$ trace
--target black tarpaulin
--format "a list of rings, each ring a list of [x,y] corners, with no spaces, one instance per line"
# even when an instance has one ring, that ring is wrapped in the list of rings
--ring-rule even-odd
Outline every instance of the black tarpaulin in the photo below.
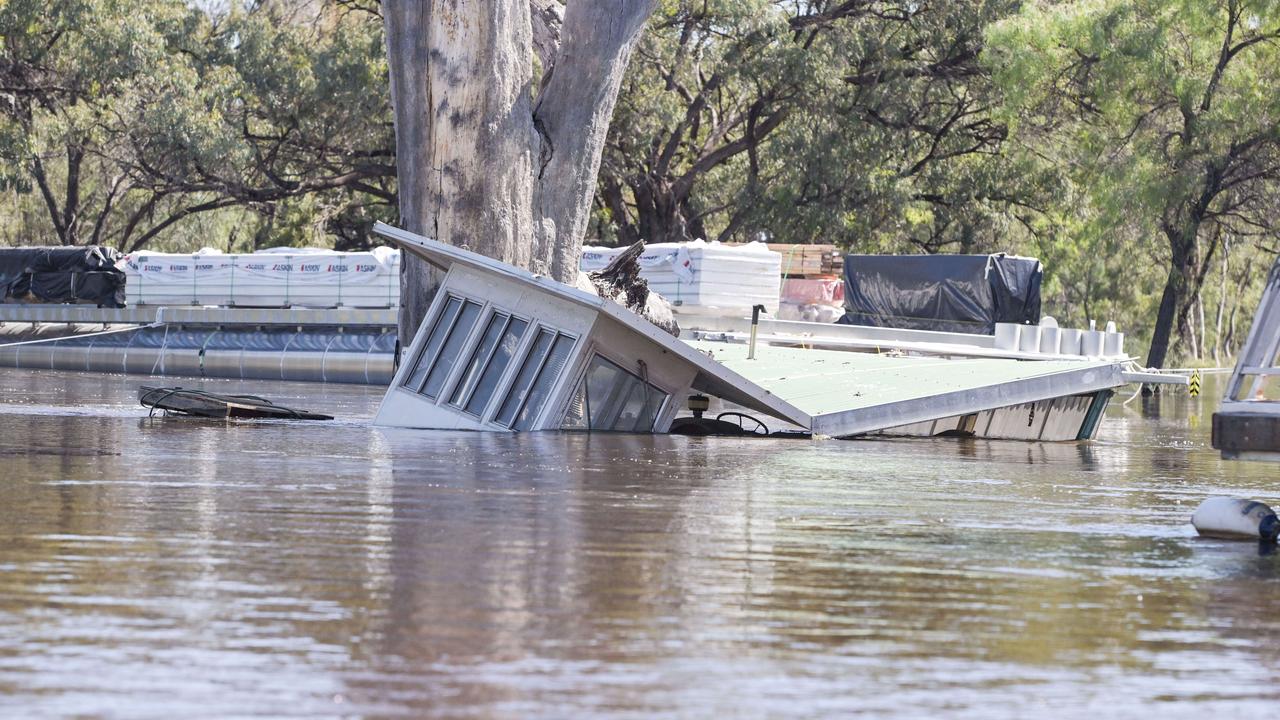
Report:
[[[845,315],[838,322],[843,324],[993,335],[995,322],[1036,324],[1040,320],[1042,267],[1037,259],[994,254],[990,255],[847,255],[844,260],[844,289]]]
[[[99,246],[72,246],[68,247],[42,247],[0,248],[0,297],[5,302],[87,303],[108,307],[122,307],[124,303],[125,273],[115,267],[120,255],[115,249]]]

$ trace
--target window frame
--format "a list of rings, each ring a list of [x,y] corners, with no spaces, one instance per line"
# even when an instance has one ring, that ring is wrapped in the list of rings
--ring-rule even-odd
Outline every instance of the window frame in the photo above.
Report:
[[[393,381],[398,389],[417,395],[417,391],[409,384],[425,351],[435,324],[446,309],[451,298],[451,294],[444,292],[439,292],[433,299],[423,320],[423,325],[430,323],[431,329],[425,332],[416,331],[413,339],[403,353],[402,360],[398,366],[399,382]],[[423,379],[419,384],[424,381],[429,368],[423,375]]]
[[[457,376],[448,384],[449,388],[447,405],[451,408],[483,421],[488,415],[495,398],[500,396],[505,397],[504,391],[508,383],[512,381],[512,366],[517,358],[522,358],[529,343],[530,330],[540,328],[539,324],[532,318],[493,304],[489,302],[478,326],[484,326],[469,347],[468,362],[461,366]],[[508,365],[496,381],[494,393],[477,414],[465,409],[478,388],[480,380],[496,353],[501,340],[511,325],[516,320],[524,322],[526,326]],[[474,381],[457,403],[452,400],[458,389],[457,385],[462,382],[483,336],[493,318],[498,315],[505,315],[506,319],[499,332],[497,341],[487,354],[477,371]]]
[[[570,343],[566,365],[570,372],[563,369],[548,393],[548,400],[553,399],[573,374],[571,366],[582,336],[534,319],[526,331],[527,336],[516,354],[518,361],[511,363],[499,384],[499,388],[482,418],[494,426],[513,432],[521,432],[515,429],[519,416],[528,403],[530,394],[549,362],[557,340],[562,337],[568,339]],[[550,333],[551,339],[545,355],[541,358],[529,384],[529,392],[522,398],[512,414],[510,424],[503,424],[498,418],[511,393],[515,390],[515,383],[543,331]],[[535,427],[556,405],[547,401],[532,419],[532,423]]]
[[[423,324],[428,329],[420,335],[420,342],[411,356],[414,361],[405,365],[403,378],[397,388],[418,399],[476,419],[481,423],[512,431],[521,413],[525,410],[530,398],[526,395],[515,409],[510,426],[501,424],[497,418],[513,389],[514,384],[542,332],[547,332],[551,339],[545,356],[541,358],[530,383],[530,392],[537,383],[551,358],[557,341],[563,337],[569,344],[566,363],[570,371],[561,370],[548,392],[548,400],[553,400],[571,378],[572,366],[580,349],[582,335],[545,322],[530,314],[520,312],[443,287],[433,302]],[[526,327],[509,363],[497,380],[494,392],[478,415],[465,409],[478,389],[479,380],[497,352],[497,345],[485,356],[474,380],[455,404],[452,399],[463,381],[491,320],[498,315],[505,316],[499,340],[516,320],[526,323]],[[424,394],[423,390],[441,360],[441,352],[457,331],[458,322],[468,303],[480,307],[477,319],[459,346],[458,358],[445,378],[438,394],[434,397]],[[451,302],[456,300],[459,307],[434,357],[427,359],[429,363],[416,386],[409,382],[428,347],[430,336],[444,316]],[[554,403],[547,401],[532,420],[534,427],[552,410]]]
[[[426,367],[419,382],[414,386],[409,383],[422,361],[432,335],[452,300],[457,300],[459,304],[458,314],[454,317],[447,332],[441,343],[442,348],[448,342],[467,303],[480,304],[482,315],[485,305],[458,293],[442,291],[436,297],[423,321],[422,326],[428,328],[425,332],[419,332],[421,343],[412,354],[412,362],[407,364],[405,376],[399,387],[417,396],[433,400],[430,396],[424,395],[422,390],[439,359],[439,350],[436,357],[430,359],[430,365]]]
[[[490,305],[488,302],[481,302],[463,295],[451,293],[462,301],[458,315],[441,343],[440,349],[424,375],[421,386],[413,391],[420,397],[424,398],[438,405],[452,394],[460,369],[460,363],[455,362],[444,378],[439,393],[433,397],[423,392],[441,358],[441,353],[448,344],[457,328],[458,319],[466,309],[468,303],[479,307],[476,321],[462,340],[458,354],[459,358],[467,357],[478,339],[478,334],[483,331],[484,320],[487,316],[486,312]]]

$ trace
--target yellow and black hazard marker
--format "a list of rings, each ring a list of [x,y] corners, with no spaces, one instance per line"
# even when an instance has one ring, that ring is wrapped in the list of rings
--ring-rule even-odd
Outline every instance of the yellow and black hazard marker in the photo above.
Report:
[[[1189,392],[1191,397],[1198,397],[1200,393],[1201,383],[1201,375],[1199,369],[1194,369],[1189,380]]]

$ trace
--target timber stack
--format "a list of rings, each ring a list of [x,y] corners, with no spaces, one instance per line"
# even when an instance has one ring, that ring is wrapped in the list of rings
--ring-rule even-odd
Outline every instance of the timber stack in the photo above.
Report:
[[[815,244],[809,245],[772,243],[768,245],[769,249],[782,254],[782,269],[784,278],[813,279],[824,277],[839,276],[842,270],[843,256],[833,244]]]

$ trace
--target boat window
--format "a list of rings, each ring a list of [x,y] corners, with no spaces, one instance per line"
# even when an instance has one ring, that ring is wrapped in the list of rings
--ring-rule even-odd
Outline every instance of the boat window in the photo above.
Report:
[[[456,297],[450,296],[436,319],[422,350],[416,358],[412,371],[404,383],[405,387],[416,392],[420,391],[423,382],[438,351],[446,336],[456,319],[463,301]]]
[[[460,406],[470,390],[473,382],[477,379],[481,366],[487,362],[497,344],[499,338],[510,318],[506,313],[494,312],[490,316],[485,328],[473,350],[461,376],[455,385],[454,391],[449,401],[451,405]]]
[[[481,415],[492,397],[502,376],[519,346],[528,325],[527,321],[496,311],[490,319],[480,341],[470,359],[467,368],[450,402],[476,417]]]
[[[433,359],[424,353],[424,360],[434,361],[420,392],[423,396],[434,399],[438,397],[455,365],[480,314],[481,305],[470,301],[464,301],[455,321],[448,331],[438,353]]]
[[[515,415],[523,404],[530,388],[555,338],[554,331],[542,329],[529,350],[511,387],[505,397],[498,414],[494,422],[510,428]]]
[[[500,409],[494,420],[497,424],[522,431],[532,429],[569,357],[575,341],[572,337],[545,328],[540,330],[503,401]]]
[[[635,432],[648,432],[652,430],[661,409],[669,397],[665,392],[603,357],[595,355],[577,389],[562,425],[564,429]]]

